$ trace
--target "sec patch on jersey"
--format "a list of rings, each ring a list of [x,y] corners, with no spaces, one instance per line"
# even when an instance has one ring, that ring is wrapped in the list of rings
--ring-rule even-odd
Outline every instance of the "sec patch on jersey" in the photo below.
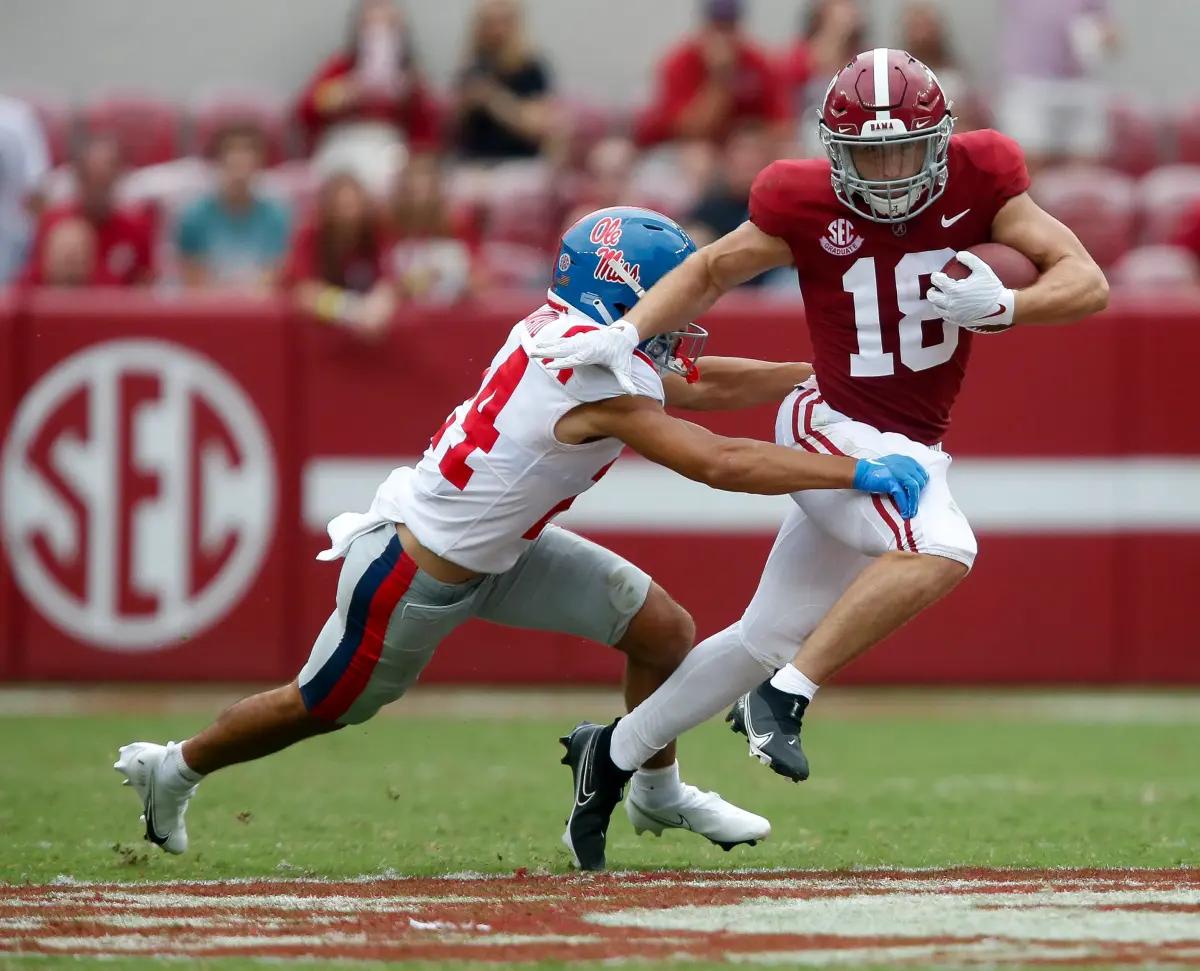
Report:
[[[1040,275],[1038,269],[1024,254],[1013,248],[1003,244],[989,242],[968,247],[967,251],[977,256],[987,264],[1006,287],[1016,290],[1032,285]],[[963,279],[970,275],[970,269],[953,256],[941,270],[952,279]],[[978,332],[994,333],[1010,329],[1011,324],[991,326],[977,325],[973,328]]]

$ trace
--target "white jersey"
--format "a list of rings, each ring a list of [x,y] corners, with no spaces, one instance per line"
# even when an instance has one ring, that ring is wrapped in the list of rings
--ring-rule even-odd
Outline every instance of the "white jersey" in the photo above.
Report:
[[[598,481],[623,450],[623,443],[611,437],[580,445],[563,444],[553,433],[559,418],[580,404],[616,397],[625,393],[609,370],[594,366],[549,372],[542,361],[532,361],[525,348],[530,336],[569,336],[601,325],[553,300],[515,326],[485,372],[480,390],[451,413],[415,468],[396,468],[379,488],[369,513],[340,515],[328,525],[333,547],[318,556],[325,560],[343,555],[353,539],[384,522],[404,523],[427,549],[462,567],[482,573],[501,573],[511,568],[548,522]],[[638,353],[632,374],[638,393],[662,402],[665,395],[660,375],[648,358]]]

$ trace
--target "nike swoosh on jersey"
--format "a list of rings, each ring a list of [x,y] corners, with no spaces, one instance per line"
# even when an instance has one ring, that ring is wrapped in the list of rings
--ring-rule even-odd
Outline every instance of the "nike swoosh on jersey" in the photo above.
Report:
[[[941,215],[941,224],[943,228],[949,228],[965,216],[970,212],[970,208],[969,208],[948,219],[945,215]]]

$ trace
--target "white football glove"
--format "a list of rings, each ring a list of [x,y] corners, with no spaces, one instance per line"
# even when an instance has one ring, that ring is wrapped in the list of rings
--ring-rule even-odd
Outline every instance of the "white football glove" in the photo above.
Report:
[[[633,353],[642,339],[635,326],[623,320],[569,337],[534,339],[532,346],[531,356],[552,359],[545,365],[548,370],[555,371],[589,365],[597,365],[610,369],[626,394],[635,395],[637,390],[632,377]]]
[[[943,272],[932,273],[927,299],[941,314],[945,321],[977,333],[989,333],[1012,326],[1015,304],[1014,292],[1005,286],[987,263],[968,250],[956,254],[956,259],[971,270],[970,275],[960,280],[952,279]]]

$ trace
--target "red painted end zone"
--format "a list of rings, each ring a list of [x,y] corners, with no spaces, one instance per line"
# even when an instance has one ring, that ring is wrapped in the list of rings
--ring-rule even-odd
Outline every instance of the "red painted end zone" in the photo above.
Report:
[[[237,956],[375,960],[576,961],[633,958],[666,962],[678,958],[761,960],[816,966],[853,963],[918,963],[922,966],[1035,964],[1200,965],[1200,870],[932,871],[655,873],[576,876],[457,877],[342,881],[269,881],[119,885],[77,884],[0,888],[0,953],[195,957]]]

